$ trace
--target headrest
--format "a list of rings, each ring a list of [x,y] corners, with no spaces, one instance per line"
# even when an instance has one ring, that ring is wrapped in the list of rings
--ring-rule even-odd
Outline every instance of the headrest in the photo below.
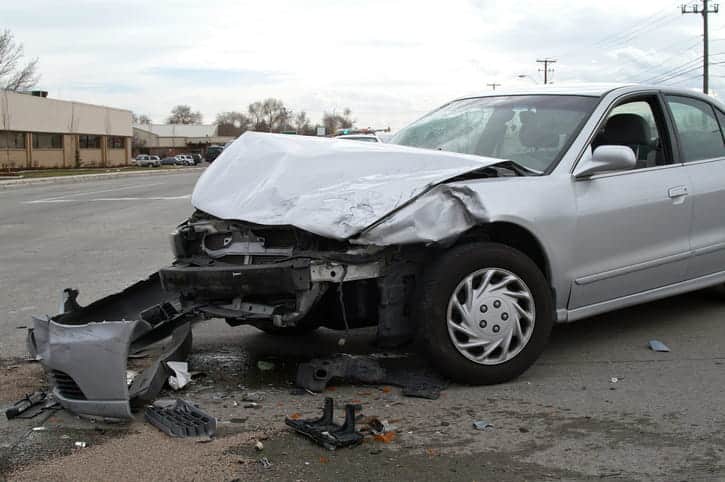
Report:
[[[620,114],[616,114],[609,118],[605,125],[600,144],[617,145],[648,145],[651,141],[649,126],[646,120],[640,115],[629,113],[624,113]]]

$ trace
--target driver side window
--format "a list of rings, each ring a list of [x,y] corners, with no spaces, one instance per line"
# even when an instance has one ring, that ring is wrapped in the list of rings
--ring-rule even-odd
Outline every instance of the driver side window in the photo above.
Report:
[[[637,160],[636,169],[652,167],[668,164],[667,156],[663,147],[661,133],[655,113],[652,106],[656,99],[651,98],[628,101],[615,107],[610,113],[606,121],[592,143],[592,150],[601,145],[619,145],[626,146],[633,150]]]

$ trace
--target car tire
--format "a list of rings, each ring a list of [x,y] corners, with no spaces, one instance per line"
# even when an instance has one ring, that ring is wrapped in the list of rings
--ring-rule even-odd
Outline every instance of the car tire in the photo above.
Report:
[[[554,305],[549,284],[539,268],[529,257],[517,250],[503,244],[488,242],[477,242],[456,246],[443,253],[428,266],[424,273],[418,297],[422,339],[431,361],[443,374],[455,381],[467,384],[482,385],[502,383],[518,377],[536,361],[546,346],[554,321]],[[484,286],[487,277],[490,281]]]

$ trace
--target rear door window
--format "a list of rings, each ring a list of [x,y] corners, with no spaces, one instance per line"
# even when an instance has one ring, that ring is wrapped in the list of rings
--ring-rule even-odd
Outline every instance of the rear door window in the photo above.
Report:
[[[725,145],[721,131],[712,106],[706,102],[693,98],[681,96],[666,96],[667,102],[673,117],[680,142],[682,154],[684,162],[691,162],[701,160],[725,157]]]

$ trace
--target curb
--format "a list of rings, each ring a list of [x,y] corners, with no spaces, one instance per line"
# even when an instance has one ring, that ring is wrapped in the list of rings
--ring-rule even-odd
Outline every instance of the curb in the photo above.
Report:
[[[67,184],[128,177],[152,176],[163,175],[175,175],[193,172],[198,172],[202,171],[207,167],[190,167],[170,170],[172,169],[158,171],[154,170],[144,171],[116,172],[93,174],[88,174],[73,176],[63,176],[42,178],[24,179],[17,179],[0,181],[0,189],[35,185],[52,184]]]

